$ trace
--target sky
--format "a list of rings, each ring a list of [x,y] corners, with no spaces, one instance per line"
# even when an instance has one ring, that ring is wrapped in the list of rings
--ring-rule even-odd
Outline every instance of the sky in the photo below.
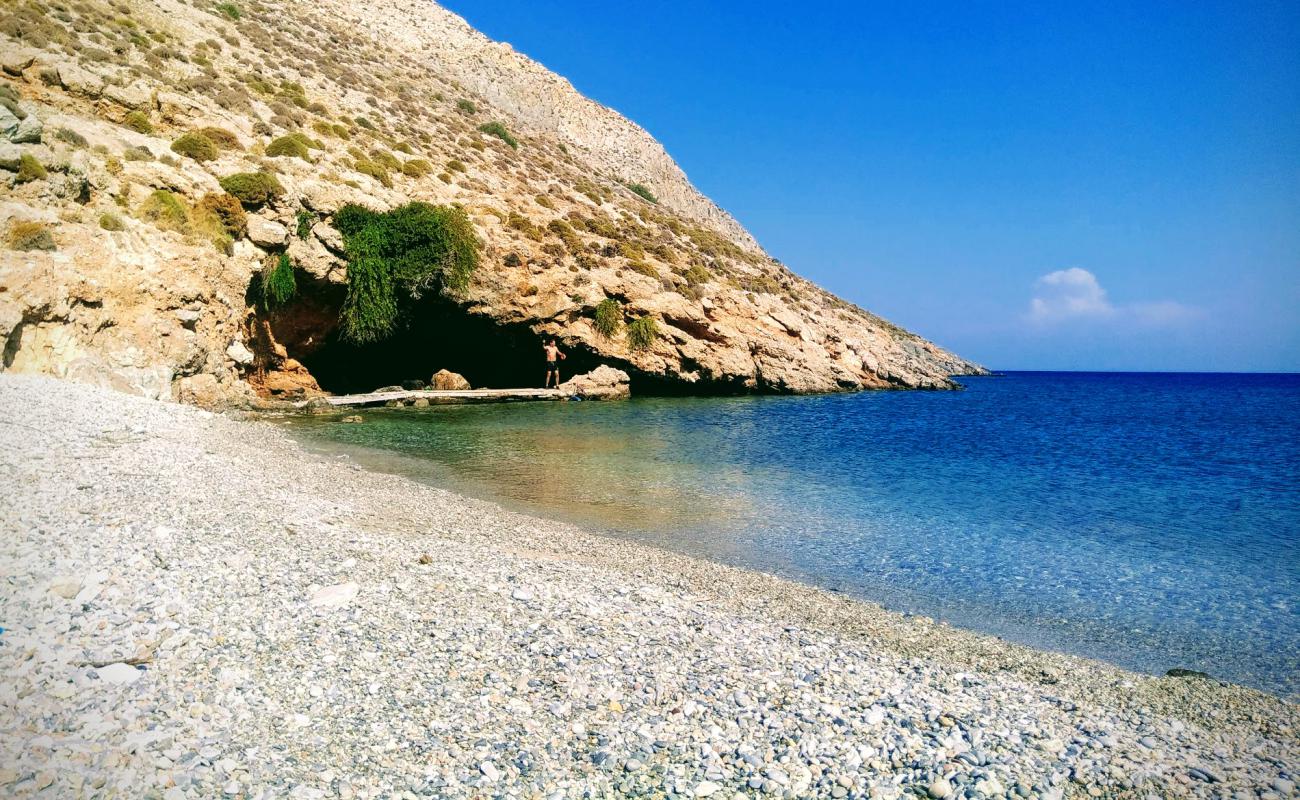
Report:
[[[678,0],[620,3],[574,0],[446,0],[443,5],[570,80],[579,91],[635,120],[662,143],[698,188],[736,216],[769,252],[798,273],[852,301],[994,369],[1209,371],[1300,371],[1300,2],[1044,3],[705,2]]]

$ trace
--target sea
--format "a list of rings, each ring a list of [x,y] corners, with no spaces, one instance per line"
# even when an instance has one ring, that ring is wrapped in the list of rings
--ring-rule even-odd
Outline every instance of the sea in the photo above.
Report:
[[[963,391],[708,398],[637,398],[624,402],[551,402],[366,410],[364,424],[339,424],[336,417],[297,419],[289,423],[296,438],[320,452],[346,454],[365,466],[678,552],[762,571],[1029,645],[1087,656],[1151,674],[1186,668],[1293,699],[1300,697],[1300,375],[1013,372],[963,380]]]

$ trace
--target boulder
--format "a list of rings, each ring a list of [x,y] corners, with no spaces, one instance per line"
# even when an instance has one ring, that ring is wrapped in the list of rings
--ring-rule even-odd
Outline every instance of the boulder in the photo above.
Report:
[[[72,62],[57,64],[57,74],[60,85],[67,91],[94,99],[98,98],[102,94],[104,83],[102,77]]]
[[[21,156],[24,149],[5,141],[0,141],[0,169],[15,172],[19,169]],[[0,112],[3,112],[3,107],[0,107]]]
[[[256,214],[250,214],[247,218],[247,234],[250,241],[259,247],[268,248],[281,248],[288,242],[288,230],[284,225]]]
[[[442,369],[433,375],[430,380],[430,384],[434,390],[469,390],[472,388],[470,383],[461,375]]]
[[[287,250],[296,267],[316,279],[325,282],[339,284],[346,284],[347,279],[346,262],[332,253],[319,241],[314,237],[300,239],[295,237],[290,239]]]
[[[576,376],[558,386],[561,392],[571,396],[577,396],[587,399],[622,399],[630,396],[630,378],[626,372],[606,365],[602,365],[585,374]]]
[[[174,386],[176,401],[210,409],[219,407],[225,398],[222,393],[216,377],[209,373],[202,373],[179,379]]]
[[[282,399],[301,399],[322,393],[319,384],[301,363],[291,358],[283,358],[275,368],[267,370],[260,378],[262,389],[274,397]]]
[[[234,362],[242,366],[247,366],[254,363],[255,357],[251,350],[246,347],[242,341],[234,340],[227,349],[226,353]]]
[[[123,86],[107,85],[103,91],[104,97],[122,106],[132,109],[143,109],[150,106],[152,97],[148,88],[142,82],[135,82]]]
[[[7,108],[3,105],[0,105],[0,134],[7,140],[11,139],[16,132],[22,120]]]
[[[317,222],[311,229],[312,235],[330,252],[341,257],[346,256],[346,247],[341,233],[335,228],[322,222]]]
[[[0,67],[6,73],[13,76],[20,76],[24,70],[31,66],[38,54],[36,49],[25,47],[4,48],[0,55]]]

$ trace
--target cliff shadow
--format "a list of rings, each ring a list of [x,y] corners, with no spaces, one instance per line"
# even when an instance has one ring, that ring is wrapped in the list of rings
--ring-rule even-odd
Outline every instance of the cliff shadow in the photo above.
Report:
[[[544,338],[523,324],[501,324],[470,312],[443,297],[425,297],[403,314],[393,333],[382,341],[360,344],[349,341],[341,333],[339,314],[345,295],[345,287],[318,281],[299,273],[297,295],[282,307],[267,308],[257,302],[256,277],[249,291],[249,307],[255,309],[248,320],[248,337],[257,359],[249,380],[267,394],[284,394],[283,389],[314,384],[329,394],[361,393],[414,381],[429,382],[434,372],[444,369],[463,375],[474,388],[513,388],[540,387],[545,379]],[[567,358],[560,363],[562,380],[593,369],[604,361],[583,350],[565,350]],[[286,383],[287,374],[297,375],[297,380]]]

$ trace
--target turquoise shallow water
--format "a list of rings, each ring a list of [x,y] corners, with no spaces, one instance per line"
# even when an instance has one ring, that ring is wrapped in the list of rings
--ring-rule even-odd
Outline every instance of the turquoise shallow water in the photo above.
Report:
[[[700,399],[637,399],[623,403],[543,403],[369,411],[364,425],[344,425],[330,419],[295,420],[291,425],[309,444],[327,451],[344,450],[366,465],[697,556],[771,572],[1034,645],[1083,654],[1152,673],[1183,666],[1294,698],[1300,687],[1300,376],[1041,373],[1012,373],[1004,377],[968,379],[965,392]]]

